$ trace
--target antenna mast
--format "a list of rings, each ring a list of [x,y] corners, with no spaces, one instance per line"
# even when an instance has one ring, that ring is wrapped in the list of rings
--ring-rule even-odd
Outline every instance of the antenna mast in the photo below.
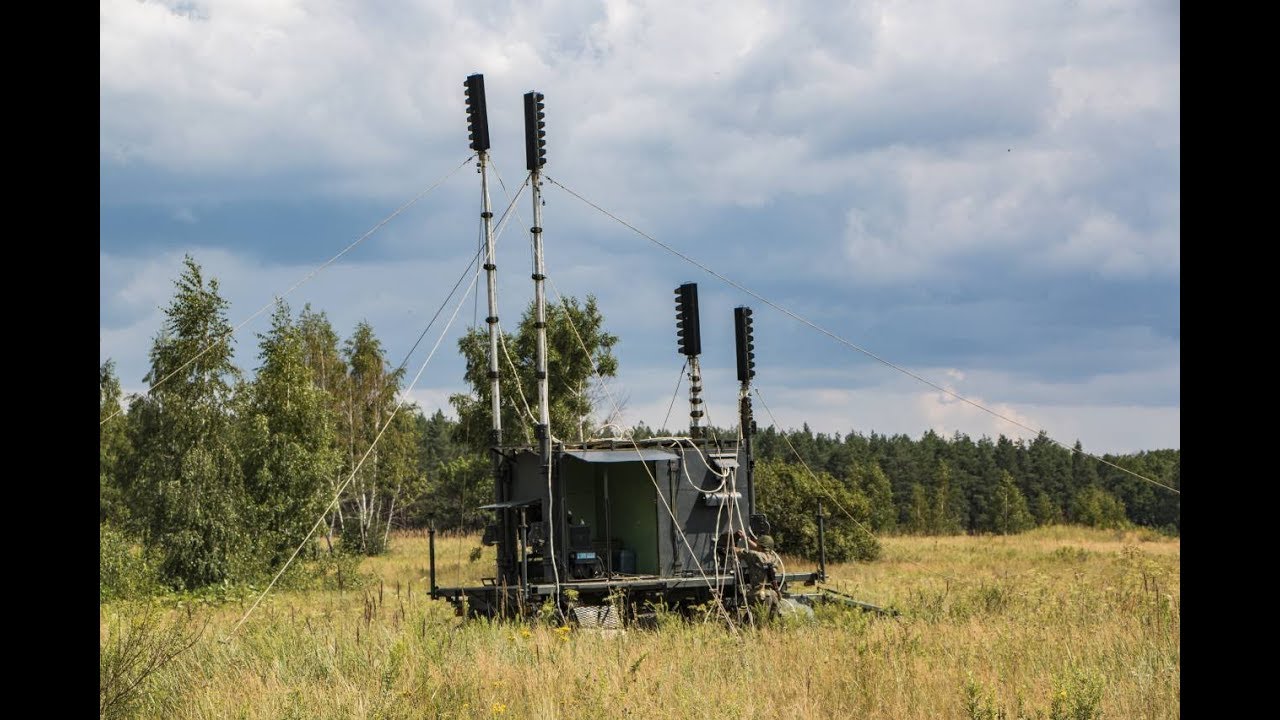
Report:
[[[750,395],[750,381],[755,375],[754,346],[752,310],[744,305],[734,309],[735,340],[737,375],[740,385],[739,399],[740,427],[745,449],[747,471],[752,480],[749,484],[748,511],[750,516],[755,514],[755,486],[753,473],[754,461],[752,438],[755,432],[755,426]]]
[[[496,268],[491,208],[487,182],[487,167],[490,142],[483,74],[469,75],[464,83],[471,143],[470,147],[478,153],[478,171],[481,176],[482,200],[482,217],[485,239],[485,264],[487,291],[489,348],[488,359],[491,388],[492,446],[499,447],[502,441],[500,389],[498,367],[498,330]]]
[[[550,458],[549,387],[546,352],[546,330],[545,269],[543,256],[542,233],[541,168],[546,162],[546,150],[543,93],[529,92],[524,95],[525,136],[527,168],[531,174],[531,191],[533,206],[533,224],[531,228],[534,260],[533,277],[535,288],[535,327],[537,332],[536,355],[536,373],[538,389],[538,424],[536,432],[544,465]]]

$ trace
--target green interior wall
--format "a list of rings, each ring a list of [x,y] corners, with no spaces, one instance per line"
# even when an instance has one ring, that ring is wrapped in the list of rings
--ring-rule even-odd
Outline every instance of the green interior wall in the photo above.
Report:
[[[655,574],[659,572],[657,521],[654,488],[641,462],[601,464],[597,474],[600,478],[599,487],[603,487],[604,471],[608,472],[611,513],[610,518],[612,535],[622,541],[621,548],[634,550],[636,557],[636,572],[642,574]]]
[[[602,531],[598,529],[602,523],[597,523],[598,516],[597,511],[595,466],[580,462],[565,462],[564,482],[565,502],[566,509],[572,513],[575,525],[584,521],[593,528],[593,538],[599,537]]]
[[[634,462],[588,464],[583,462],[569,461],[564,465],[565,507],[572,512],[576,523],[583,519],[593,530],[593,539],[602,541],[606,537],[604,481],[608,473],[609,516],[608,531],[621,542],[620,547],[634,551],[636,558],[636,572],[642,574],[657,574],[659,570],[658,547],[657,509],[653,485],[642,463]]]

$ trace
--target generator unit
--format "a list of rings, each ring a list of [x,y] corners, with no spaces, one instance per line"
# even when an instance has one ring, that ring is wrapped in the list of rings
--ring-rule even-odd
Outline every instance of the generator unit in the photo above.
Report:
[[[495,514],[483,541],[497,548],[496,572],[477,587],[436,588],[436,594],[453,602],[460,612],[486,616],[525,614],[551,600],[564,608],[609,604],[623,598],[626,606],[641,612],[651,603],[684,608],[716,600],[734,608],[742,575],[728,556],[731,528],[748,526],[757,536],[769,532],[766,516],[754,512],[752,479],[745,443],[718,444],[709,439],[663,438],[642,440],[611,440],[553,446],[547,465],[535,447],[498,448],[497,501],[483,507]],[[822,578],[822,571],[782,574],[776,579],[781,588],[793,582],[809,585]]]

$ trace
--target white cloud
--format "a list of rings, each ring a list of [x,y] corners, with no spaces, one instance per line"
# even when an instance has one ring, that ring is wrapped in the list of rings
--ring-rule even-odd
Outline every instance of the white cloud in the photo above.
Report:
[[[1153,236],[1136,231],[1110,212],[1102,212],[1087,216],[1065,242],[1050,249],[1048,255],[1051,262],[1079,267],[1093,268],[1105,275],[1141,274],[1152,267],[1176,271],[1179,263],[1180,251],[1176,237]]]
[[[163,3],[105,0],[100,5],[100,145],[105,217],[118,205],[163,207],[162,215],[194,231],[212,227],[225,207],[286,197],[392,207],[461,161],[467,152],[461,79],[473,71],[486,73],[495,160],[512,187],[523,164],[519,94],[536,88],[548,94],[549,175],[749,286],[786,285],[779,301],[806,316],[888,315],[889,291],[942,297],[910,300],[928,313],[958,286],[996,291],[1058,278],[1117,284],[1176,279],[1180,269],[1179,10],[1159,2],[867,2],[842,6],[750,0],[689,3],[642,1],[503,3],[409,2],[392,5],[250,0]],[[673,276],[703,279],[600,218],[555,187],[548,187],[548,264],[563,293],[596,293],[622,340],[624,383],[641,418],[660,424],[676,368],[646,376],[647,348],[671,346],[667,304]],[[984,369],[939,359],[940,375],[1041,422],[1111,430],[1135,439],[1146,427],[1177,435],[1177,409],[1156,405],[1117,411],[1124,421],[1107,421],[1103,389],[1129,384],[1166,398],[1177,393],[1177,359],[1109,369],[1096,358],[1108,350],[1056,343],[1050,351],[1103,365],[1073,383],[1025,370],[1045,347],[988,347],[1008,364]],[[407,348],[438,299],[424,298],[458,271],[422,247],[415,228],[389,231],[377,262],[343,261],[289,300],[296,311],[307,300],[329,313],[341,334],[366,317],[391,346]],[[143,261],[118,236],[102,254],[100,357],[117,357],[125,385],[139,380],[183,253],[181,234]],[[775,410],[818,427],[864,426],[864,409],[904,433],[939,424],[996,428],[922,389],[875,382],[825,384],[813,376]],[[237,321],[310,269],[302,260],[268,262],[222,248],[190,248],[223,283]],[[502,261],[504,320],[528,300],[527,260]],[[1100,338],[1160,354],[1178,346],[1175,339],[1120,323],[1125,334]],[[1036,324],[1047,290],[999,300],[1025,309],[990,322]],[[440,377],[424,379],[423,402],[447,396],[460,374],[450,345]],[[844,292],[815,297],[805,285],[809,277],[840,289],[857,286],[870,300],[855,312]],[[783,215],[767,232],[719,225],[747,210],[764,220]],[[252,367],[254,324],[238,344],[240,364]],[[716,418],[733,416],[732,395],[710,404]],[[790,377],[800,377],[808,358],[783,359]],[[872,325],[871,350],[890,334]],[[745,299],[717,288],[726,303]],[[961,338],[987,328],[955,328]],[[130,180],[150,189],[130,195]]]
[[[957,431],[976,439],[983,436],[1033,439],[1036,434],[945,394],[927,390],[905,391],[889,387],[875,387],[856,390],[845,390],[837,388],[798,389],[794,391],[771,389],[764,396],[781,426],[795,429],[806,423],[816,432],[902,434],[917,437],[928,428],[947,438]],[[1173,407],[1071,403],[1070,386],[1065,384],[1058,387],[1058,399],[1048,404],[1011,405],[970,396],[976,402],[1028,427],[1045,430],[1052,438],[1070,447],[1079,438],[1086,451],[1094,453],[1126,453],[1166,447],[1179,447],[1180,409]],[[757,403],[756,419],[762,427],[771,423],[769,416]]]

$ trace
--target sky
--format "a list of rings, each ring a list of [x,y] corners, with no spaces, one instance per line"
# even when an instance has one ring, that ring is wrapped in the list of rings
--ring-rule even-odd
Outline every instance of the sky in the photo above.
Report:
[[[431,414],[465,387],[455,339],[486,316],[484,294],[445,300],[474,252],[480,230],[480,183],[468,144],[463,79],[484,73],[492,141],[490,187],[495,214],[505,209],[525,177],[522,93],[545,93],[547,142],[542,224],[551,296],[597,297],[620,364],[597,415],[623,424],[680,427],[689,419],[685,385],[667,416],[683,363],[675,339],[674,287],[699,283],[705,399],[714,425],[736,423],[732,307],[754,309],[756,356],[757,422],[820,432],[1031,437],[1031,433],[833,340],[682,260],[583,202],[567,188],[663,243],[878,357],[1068,445],[1103,454],[1180,447],[1180,10],[1177,2],[987,0],[824,2],[721,2],[169,1],[103,0],[100,4],[100,363],[111,358],[126,392],[146,391],[147,356],[187,254],[218,280],[230,307],[236,363],[252,375],[273,299],[324,311],[343,338],[362,320],[371,323],[393,364],[402,361],[438,307],[446,310],[407,362],[412,379],[455,309],[456,318],[407,397]],[[497,241],[499,317],[512,328],[531,299],[530,197],[525,193]],[[376,227],[375,231],[326,268],[309,274]]]

